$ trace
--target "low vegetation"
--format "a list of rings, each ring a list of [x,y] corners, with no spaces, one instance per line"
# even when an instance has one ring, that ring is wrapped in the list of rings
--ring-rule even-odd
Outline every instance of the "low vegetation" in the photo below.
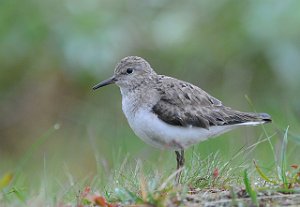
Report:
[[[124,206],[195,206],[199,205],[208,206],[215,206],[220,205],[225,206],[240,205],[244,206],[275,205],[293,205],[300,204],[300,167],[298,162],[291,165],[287,164],[288,127],[283,134],[279,159],[275,154],[271,140],[276,134],[266,137],[247,147],[242,148],[229,160],[225,161],[219,153],[213,153],[202,159],[196,152],[192,152],[188,164],[183,170],[180,185],[174,185],[174,179],[176,172],[158,169],[153,166],[145,166],[142,161],[138,160],[134,163],[128,161],[130,157],[120,158],[114,170],[107,173],[102,172],[92,178],[84,179],[78,182],[74,182],[71,173],[66,173],[69,178],[69,183],[60,183],[54,187],[55,178],[42,180],[42,184],[38,193],[26,188],[23,184],[21,169],[23,165],[29,162],[33,151],[47,139],[48,134],[51,134],[52,130],[48,132],[35,143],[21,161],[18,169],[14,172],[4,174],[0,180],[0,200],[3,206],[42,206],[46,205],[53,206],[101,206],[105,207]],[[274,154],[274,163],[271,168],[267,170],[261,166],[258,160],[251,161],[239,158],[250,153],[259,145],[268,141]]]

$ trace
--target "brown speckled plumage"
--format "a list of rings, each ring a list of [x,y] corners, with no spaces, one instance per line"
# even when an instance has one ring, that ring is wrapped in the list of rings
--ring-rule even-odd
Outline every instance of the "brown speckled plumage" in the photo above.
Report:
[[[162,120],[172,125],[183,126],[191,126],[209,129],[210,126],[215,126],[230,125],[248,122],[267,121],[265,122],[271,121],[271,117],[266,114],[249,113],[237,111],[223,105],[221,101],[213,97],[198,87],[189,83],[165,76],[157,75],[157,82],[155,88],[160,94],[160,99],[153,107],[153,112]]]

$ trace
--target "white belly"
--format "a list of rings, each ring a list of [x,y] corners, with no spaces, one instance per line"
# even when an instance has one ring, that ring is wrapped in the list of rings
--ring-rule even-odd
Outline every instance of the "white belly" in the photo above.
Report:
[[[167,149],[176,150],[185,149],[199,142],[206,140],[211,137],[221,134],[230,130],[234,128],[234,126],[213,126],[209,128],[209,130],[197,127],[183,127],[170,125],[166,123],[161,120],[154,114],[145,109],[139,109],[133,117],[125,113],[125,114],[131,127],[137,136],[147,143],[157,148],[163,149]]]

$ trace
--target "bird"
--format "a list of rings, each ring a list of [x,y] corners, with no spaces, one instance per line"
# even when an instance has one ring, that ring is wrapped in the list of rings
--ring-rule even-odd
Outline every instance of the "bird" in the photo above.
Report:
[[[191,146],[206,140],[242,126],[254,126],[271,122],[272,120],[270,115],[266,113],[262,113],[242,112],[226,106],[219,100],[197,86],[185,81],[163,75],[158,75],[148,62],[143,58],[136,56],[129,56],[124,58],[116,65],[113,76],[91,87],[95,90],[110,84],[116,84],[120,89],[122,97],[122,109],[129,124],[136,135],[145,142],[157,148],[175,151],[177,166],[176,182],[179,183],[181,172],[184,166],[185,161],[184,154],[185,150]]]

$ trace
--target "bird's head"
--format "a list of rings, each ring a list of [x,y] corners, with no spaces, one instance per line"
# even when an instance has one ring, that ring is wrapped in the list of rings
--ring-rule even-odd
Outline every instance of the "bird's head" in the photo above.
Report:
[[[101,82],[93,87],[94,90],[107,85],[115,83],[117,85],[122,89],[126,89],[130,90],[137,87],[142,84],[146,83],[148,79],[151,79],[152,74],[156,74],[155,72],[147,61],[140,57],[134,56],[130,56],[123,58],[116,66],[114,73],[114,75],[110,78]]]

